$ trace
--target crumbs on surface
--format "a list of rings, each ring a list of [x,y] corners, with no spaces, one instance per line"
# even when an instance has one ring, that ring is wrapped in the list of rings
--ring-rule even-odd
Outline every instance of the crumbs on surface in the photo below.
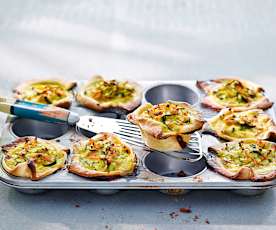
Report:
[[[209,222],[208,218],[200,218],[200,214],[197,213],[193,215],[191,213],[193,212],[191,208],[189,207],[182,207],[178,209],[180,210],[174,211],[169,213],[170,218],[173,220],[177,219],[178,217],[181,218],[186,218],[181,220],[183,224],[187,223],[191,223],[191,221],[201,224],[210,224],[210,220]],[[159,213],[165,213],[161,211],[160,211]],[[181,215],[182,214],[184,215]]]
[[[178,217],[179,215],[179,214],[175,212],[172,212],[168,215],[170,215],[171,219],[174,219]]]
[[[199,220],[199,217],[200,216],[196,215],[193,217],[193,221],[197,222],[195,221]]]
[[[194,176],[193,179],[194,181],[199,183],[203,182],[203,177],[199,175],[198,176]]]
[[[192,212],[191,208],[190,208],[183,207],[178,210],[182,213],[191,213]]]

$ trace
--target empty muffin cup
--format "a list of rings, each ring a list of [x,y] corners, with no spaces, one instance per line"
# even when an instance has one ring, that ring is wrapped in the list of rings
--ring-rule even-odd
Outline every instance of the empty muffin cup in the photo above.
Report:
[[[169,100],[176,101],[186,102],[192,105],[198,103],[199,97],[197,93],[193,90],[190,88],[186,86],[175,84],[159,84],[161,85],[154,86],[146,90],[145,94],[144,96],[146,101],[152,104],[158,104],[163,103]]]
[[[21,118],[17,118],[11,125],[11,130],[13,134],[19,137],[30,136],[35,136],[44,139],[54,139],[61,136],[67,132],[69,128],[69,125],[65,124],[57,123],[51,123],[39,121],[29,119]]]
[[[150,152],[144,159],[144,164],[147,169],[154,173],[164,177],[171,177],[178,178],[194,176],[199,174],[203,172],[206,168],[206,162],[205,158],[201,158],[201,159],[195,162],[190,162],[179,159],[174,158],[167,155],[165,155],[159,152]]]

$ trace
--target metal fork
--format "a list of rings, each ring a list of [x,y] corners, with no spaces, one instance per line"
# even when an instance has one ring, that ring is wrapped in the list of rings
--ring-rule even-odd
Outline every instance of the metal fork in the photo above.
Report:
[[[125,120],[116,119],[103,117],[93,116],[82,116],[79,121],[76,125],[77,130],[80,131],[79,129],[85,130],[93,133],[106,132],[111,132],[119,136],[123,140],[129,144],[139,147],[146,151],[153,151],[161,153],[177,159],[183,160],[191,162],[195,162],[201,159],[203,156],[201,141],[201,135],[197,132],[191,134],[191,138],[184,151],[177,151],[167,152],[157,151],[150,148],[144,144],[139,127]],[[191,155],[198,156],[194,158],[188,157],[184,157],[183,154],[187,154]]]

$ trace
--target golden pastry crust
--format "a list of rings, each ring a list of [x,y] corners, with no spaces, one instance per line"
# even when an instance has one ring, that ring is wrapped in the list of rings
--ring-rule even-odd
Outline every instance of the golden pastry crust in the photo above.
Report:
[[[224,108],[231,108],[237,111],[243,111],[251,109],[266,109],[270,108],[273,104],[264,94],[264,89],[260,86],[254,83],[248,81],[233,77],[234,78],[224,78],[216,79],[208,81],[197,81],[197,86],[204,91],[207,95],[201,102],[203,106],[209,107],[214,110],[219,111]]]
[[[67,156],[70,150],[63,146],[58,144],[54,141],[44,140],[31,136],[19,138],[9,144],[2,146],[2,150],[3,154],[2,163],[3,168],[11,175],[20,177],[29,178],[32,180],[39,180],[51,174],[64,167]]]
[[[72,94],[70,91],[77,85],[76,82],[65,82],[60,80],[54,79],[44,80],[34,80],[25,82],[21,84],[14,89],[14,94],[15,98],[19,99],[33,102],[37,103],[48,104],[68,109],[71,105],[72,101]]]
[[[111,178],[125,176],[132,174],[135,170],[137,161],[136,156],[131,147],[124,143],[119,137],[114,134],[108,133],[101,133],[87,140],[81,141],[73,145],[73,150],[74,154],[68,167],[69,172],[85,177],[96,178]]]
[[[97,76],[92,77],[92,79],[77,93],[76,98],[79,103],[88,108],[96,111],[101,112],[111,109],[116,110],[123,110],[128,112],[132,111],[136,108],[141,104],[142,94],[141,86],[134,82],[110,80],[111,81],[105,80],[101,76],[97,75]]]
[[[229,141],[239,140],[251,138],[255,138],[274,141],[276,140],[276,127],[275,123],[270,116],[263,111],[259,109],[255,109],[244,111],[234,111],[231,109],[227,108],[220,111],[220,113],[212,118],[205,124],[203,128],[204,132],[207,132]]]
[[[272,142],[262,140],[252,139],[248,139],[246,140],[229,142],[225,143],[215,146],[209,147],[208,152],[214,153],[214,157],[207,159],[209,165],[214,168],[214,170],[223,175],[229,178],[234,179],[241,180],[264,181],[273,180],[276,176],[276,144]]]
[[[153,105],[149,103],[145,104],[141,106],[127,117],[129,121],[139,126],[142,135],[146,145],[151,148],[160,151],[175,151],[182,150],[186,145],[189,141],[191,133],[202,128],[204,121],[200,113],[187,103],[183,102],[175,102],[170,101],[157,105]]]

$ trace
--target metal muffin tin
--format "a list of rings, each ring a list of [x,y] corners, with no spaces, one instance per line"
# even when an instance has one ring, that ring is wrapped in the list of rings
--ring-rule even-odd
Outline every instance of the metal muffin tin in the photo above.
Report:
[[[185,194],[188,190],[199,189],[224,189],[233,190],[244,195],[252,195],[260,193],[276,185],[276,180],[262,182],[240,181],[229,179],[215,172],[207,166],[205,158],[193,163],[175,159],[156,152],[148,152],[133,146],[138,159],[138,164],[137,169],[133,175],[112,180],[99,180],[81,177],[68,172],[65,168],[41,180],[37,181],[11,176],[6,173],[4,169],[0,166],[0,180],[8,186],[13,187],[21,191],[32,193],[44,191],[46,189],[90,189],[105,194],[111,194],[122,189],[156,189],[171,194]],[[76,132],[75,128],[66,125],[52,124],[20,118],[16,118],[8,116],[5,122],[0,126],[3,127],[2,134],[0,141],[1,145],[8,143],[16,139],[17,136],[34,135],[42,138],[54,140],[65,146],[69,147],[76,141],[86,138],[82,133]],[[144,88],[143,102],[158,100],[186,100],[202,111],[204,117],[207,119],[217,113],[203,107],[198,103],[203,95],[197,88],[194,81],[158,82],[145,81],[140,83]],[[70,110],[77,112],[81,115],[87,115],[87,114],[111,117],[117,117],[117,114],[107,113],[96,113],[80,106],[74,102]],[[201,139],[204,152],[208,147],[221,141],[215,137],[203,134]],[[273,109],[266,111],[275,119]],[[67,160],[70,161],[70,154]]]

